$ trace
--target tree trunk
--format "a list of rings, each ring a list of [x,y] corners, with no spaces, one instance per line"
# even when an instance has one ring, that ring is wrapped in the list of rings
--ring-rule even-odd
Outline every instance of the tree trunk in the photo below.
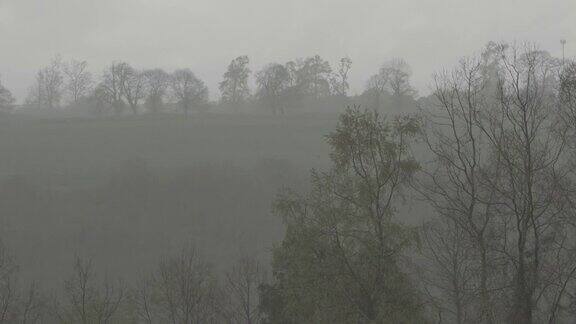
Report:
[[[532,297],[529,288],[528,276],[527,272],[525,256],[525,232],[519,233],[518,244],[518,251],[519,255],[518,264],[518,269],[516,273],[515,292],[515,301],[511,320],[513,323],[532,324],[532,303],[531,301]]]
[[[480,279],[481,308],[481,323],[492,324],[494,320],[490,300],[487,281],[488,281],[488,265],[486,245],[483,236],[480,241],[481,264]]]

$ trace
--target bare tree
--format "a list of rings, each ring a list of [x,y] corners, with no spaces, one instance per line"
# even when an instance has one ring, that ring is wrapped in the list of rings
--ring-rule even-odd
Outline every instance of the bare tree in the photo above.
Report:
[[[101,87],[106,93],[105,97],[109,102],[110,106],[114,109],[115,114],[120,115],[123,111],[126,103],[123,101],[125,85],[127,81],[129,73],[129,65],[124,62],[113,62],[104,72]]]
[[[376,109],[380,109],[382,105],[382,96],[388,92],[387,88],[388,82],[388,75],[379,72],[376,74],[370,77],[366,85],[367,91],[373,93],[376,99],[375,106]]]
[[[134,115],[138,114],[138,107],[140,102],[146,95],[146,81],[143,73],[139,71],[128,65],[125,67],[126,71],[126,80],[122,83],[123,87],[123,93],[126,100]]]
[[[126,288],[123,283],[120,282],[115,284],[109,278],[105,278],[101,287],[97,292],[96,299],[93,304],[93,309],[98,324],[99,323],[105,324],[111,322],[113,317],[118,313],[126,297]]]
[[[210,266],[202,260],[194,249],[188,248],[175,256],[163,259],[151,279],[142,281],[135,295],[138,317],[149,323],[196,324],[205,323],[220,323],[222,318],[221,310],[222,306],[218,304],[220,295]]]
[[[131,293],[132,301],[135,307],[135,317],[142,322],[149,324],[158,323],[158,319],[160,311],[157,302],[154,298],[155,288],[153,279],[149,278],[141,278]]]
[[[226,292],[230,300],[231,311],[230,318],[236,323],[256,324],[261,322],[258,306],[259,304],[259,293],[258,289],[265,279],[265,274],[263,268],[255,258],[245,257],[238,261],[226,275]]]
[[[20,283],[18,274],[19,268],[15,261],[14,257],[10,255],[4,245],[0,241],[0,323],[41,323],[45,318],[45,299],[41,294],[38,285],[34,282],[26,288]]]
[[[56,306],[57,315],[60,320],[64,322],[88,324],[86,323],[96,323],[103,324],[110,323],[115,315],[117,315],[122,304],[124,302],[126,289],[122,283],[115,284],[106,277],[100,286],[98,283],[91,260],[86,261],[77,256],[72,276],[65,281],[64,290],[64,296],[67,304],[63,306],[59,305]]]
[[[393,58],[382,65],[377,73],[370,78],[367,85],[368,90],[374,92],[376,96],[376,104],[379,109],[382,103],[381,97],[386,93],[390,93],[393,97],[396,105],[401,105],[403,101],[406,97],[413,97],[416,93],[416,92],[410,83],[410,78],[412,73],[410,67],[403,59],[397,58]]]
[[[13,257],[8,252],[4,245],[0,242],[0,323],[8,323],[15,315],[15,308],[17,304],[17,298],[16,276],[18,269]]]
[[[71,98],[73,104],[77,105],[79,102],[79,100],[87,96],[90,91],[93,84],[92,74],[87,70],[88,63],[85,61],[72,60],[63,66],[63,71],[66,77],[65,84],[65,88]]]
[[[437,105],[427,108],[424,112],[426,124],[424,140],[433,156],[434,162],[428,169],[423,169],[424,181],[420,182],[419,190],[442,219],[441,223],[454,223],[445,229],[453,232],[445,235],[460,238],[463,234],[465,239],[459,239],[460,249],[469,246],[466,254],[453,253],[452,257],[460,256],[472,262],[469,266],[479,275],[473,279],[478,290],[474,294],[481,297],[480,307],[476,309],[476,314],[470,314],[470,319],[481,322],[493,322],[494,318],[490,294],[489,273],[491,268],[489,243],[493,238],[490,233],[494,225],[494,202],[495,190],[486,184],[487,169],[493,168],[490,148],[481,127],[478,123],[480,112],[487,102],[485,89],[488,82],[497,80],[486,80],[482,74],[482,63],[477,60],[462,60],[459,66],[451,73],[443,73],[435,77],[434,101]],[[450,258],[442,259],[435,257],[436,262],[457,262]],[[457,315],[458,323],[463,323],[466,319]],[[449,267],[449,264],[436,264],[441,268]],[[461,300],[451,299],[451,301],[461,303]],[[433,250],[435,256],[441,253]]]
[[[563,119],[566,123],[570,131],[569,135],[572,136],[572,139],[576,136],[576,62],[571,62],[564,64],[560,74],[559,91],[559,99],[560,113]],[[572,141],[568,141],[570,146]],[[570,147],[574,148],[576,147],[572,146]]]
[[[170,84],[173,94],[185,115],[188,116],[188,112],[194,107],[207,103],[208,99],[208,89],[202,80],[198,79],[190,69],[181,69],[176,71],[171,75]]]
[[[424,290],[433,309],[438,313],[440,318],[459,324],[472,322],[477,323],[478,321],[475,309],[476,282],[475,277],[474,247],[461,226],[449,218],[443,218],[439,221],[426,223],[422,234],[424,250],[427,259],[423,266],[425,270],[423,277],[425,285]]]
[[[28,104],[33,104],[39,107],[55,108],[59,106],[62,96],[62,89],[64,80],[62,73],[62,61],[60,56],[56,56],[47,67],[41,69],[37,74],[35,84],[30,88],[27,100]]]
[[[41,323],[45,320],[46,316],[46,299],[41,293],[37,282],[33,282],[28,289],[23,292],[21,297],[19,311],[19,323],[23,324],[34,323]]]
[[[79,257],[77,257],[74,266],[74,271],[72,277],[65,282],[65,293],[71,307],[70,314],[65,314],[72,319],[77,319],[79,323],[87,324],[91,317],[90,310],[90,303],[95,297],[94,287],[91,286],[93,278],[93,271],[91,261],[85,262]]]
[[[496,189],[500,211],[500,229],[506,233],[497,250],[507,258],[512,272],[512,301],[509,318],[512,322],[532,323],[542,310],[540,298],[550,287],[546,271],[559,265],[566,252],[554,241],[564,236],[568,228],[552,226],[560,221],[563,173],[561,163],[565,150],[565,134],[555,111],[556,106],[553,93],[554,63],[547,55],[527,45],[523,50],[517,47],[503,48],[500,54],[502,70],[497,96],[497,105],[483,116],[481,126],[493,149],[501,171],[492,184]]]
[[[402,59],[398,58],[394,58],[389,61],[382,66],[381,70],[384,74],[388,75],[388,83],[391,91],[394,96],[400,98],[404,96],[413,96],[416,92],[410,84],[410,79],[412,72],[408,64]]]
[[[436,78],[435,100],[441,111],[429,110],[427,121],[431,131],[426,133],[425,140],[436,159],[432,167],[424,171],[429,181],[421,185],[420,190],[444,220],[455,226],[446,229],[445,237],[449,238],[460,232],[464,235],[460,243],[466,252],[461,261],[472,269],[470,296],[466,301],[470,306],[463,321],[528,323],[539,322],[546,318],[551,323],[559,322],[565,315],[570,299],[568,291],[573,287],[576,264],[574,257],[574,229],[569,208],[574,190],[570,172],[566,141],[569,126],[558,112],[557,61],[547,54],[528,45],[524,48],[490,44],[479,60],[463,60],[454,73],[441,75]],[[450,265],[450,260],[436,258],[438,268]]]
[[[349,89],[348,75],[350,71],[352,65],[352,61],[349,57],[345,57],[340,59],[337,72],[333,76],[331,80],[332,90],[335,95],[346,97]]]

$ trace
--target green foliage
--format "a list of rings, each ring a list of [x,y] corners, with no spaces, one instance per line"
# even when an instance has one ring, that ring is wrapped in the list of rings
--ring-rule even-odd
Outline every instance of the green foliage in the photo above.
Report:
[[[401,323],[422,321],[422,314],[418,296],[407,275],[400,270],[403,255],[416,241],[415,230],[394,221],[395,208],[402,191],[419,167],[417,162],[411,157],[409,147],[410,140],[418,130],[418,123],[414,118],[397,119],[392,124],[385,121],[376,113],[354,107],[347,110],[341,117],[335,132],[327,137],[332,150],[333,167],[326,172],[312,171],[311,190],[306,197],[293,192],[281,193],[274,206],[276,213],[283,217],[286,227],[285,239],[274,248],[273,267],[275,282],[269,286],[262,287],[262,307],[271,323]]]

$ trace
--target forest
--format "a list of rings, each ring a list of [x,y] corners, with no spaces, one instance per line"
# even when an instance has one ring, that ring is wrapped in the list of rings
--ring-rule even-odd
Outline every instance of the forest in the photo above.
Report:
[[[101,72],[92,71],[87,61],[57,55],[38,70],[25,98],[18,101],[7,87],[0,85],[0,323],[231,323],[262,324],[331,323],[574,323],[576,316],[576,60],[556,57],[533,43],[491,42],[432,75],[426,94],[413,87],[411,66],[403,58],[387,58],[366,80],[362,92],[351,93],[349,78],[355,67],[349,56],[332,63],[316,54],[254,69],[246,54],[231,60],[218,85],[219,97],[210,94],[206,83],[187,67],[167,71],[157,67],[138,68],[125,61],[113,61]]]

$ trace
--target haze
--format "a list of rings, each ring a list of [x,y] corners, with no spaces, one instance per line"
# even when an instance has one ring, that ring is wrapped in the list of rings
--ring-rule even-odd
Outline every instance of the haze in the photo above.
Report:
[[[181,66],[192,68],[208,85],[215,100],[217,84],[227,62],[238,55],[249,55],[255,70],[270,62],[283,63],[296,57],[318,54],[331,61],[347,55],[356,63],[350,77],[352,93],[361,92],[370,73],[388,57],[403,57],[414,69],[413,83],[421,93],[429,92],[429,78],[439,65],[450,66],[463,54],[470,55],[478,50],[478,45],[493,41],[534,41],[558,57],[561,50],[559,39],[574,39],[576,35],[575,13],[576,3],[569,0],[475,1],[442,0],[438,1],[320,0],[296,0],[292,1],[260,0],[241,1],[229,0],[204,1],[168,0],[111,0],[89,1],[65,0],[0,0],[0,38],[3,42],[0,57],[0,71],[5,81],[19,100],[23,99],[37,69],[59,52],[63,57],[89,61],[91,71],[100,72],[108,62],[116,60],[128,61],[137,67],[158,66],[169,70]],[[567,42],[567,53],[576,53],[576,45]]]
[[[0,0],[0,324],[501,324],[576,324],[576,0],[475,1],[213,0],[209,1],[159,0]]]

